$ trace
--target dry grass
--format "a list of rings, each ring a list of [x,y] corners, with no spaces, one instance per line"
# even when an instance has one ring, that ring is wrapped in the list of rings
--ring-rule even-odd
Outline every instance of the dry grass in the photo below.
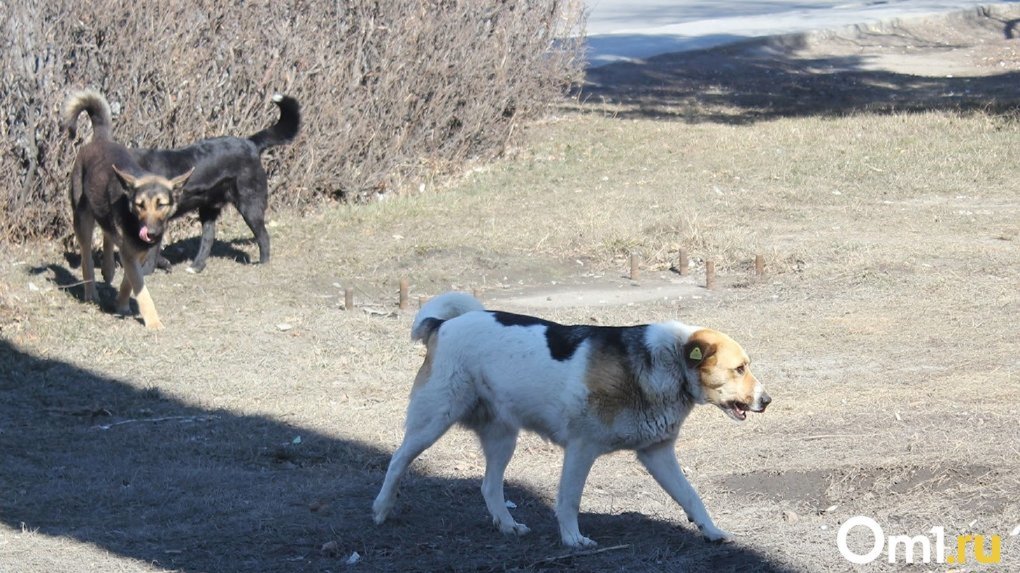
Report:
[[[624,279],[623,251],[640,247],[662,269],[678,244],[722,262],[721,291],[708,294],[666,270],[648,270],[640,286],[685,283],[695,295],[617,307],[566,306],[541,313],[568,322],[630,323],[676,317],[729,330],[749,347],[777,402],[770,412],[736,429],[714,411],[696,412],[686,430],[680,453],[720,523],[746,536],[735,549],[705,547],[680,525],[679,512],[625,454],[598,463],[586,491],[582,524],[604,544],[629,543],[631,548],[573,561],[573,567],[666,569],[686,564],[759,562],[762,570],[826,568],[839,565],[830,534],[843,517],[863,512],[896,527],[964,526],[977,517],[984,531],[998,531],[1019,518],[1004,491],[1017,487],[1015,450],[985,447],[1019,438],[1009,410],[1016,367],[1007,357],[1016,354],[1016,239],[1017,201],[1012,185],[1014,125],[993,116],[934,113],[905,116],[783,120],[749,127],[690,126],[572,115],[538,127],[514,158],[473,174],[449,189],[369,206],[278,215],[274,230],[279,256],[266,268],[238,264],[231,257],[255,252],[242,223],[228,216],[217,253],[204,275],[159,274],[149,284],[169,330],[158,335],[79,301],[78,275],[49,244],[7,251],[0,271],[19,320],[4,323],[3,400],[4,490],[19,493],[6,504],[1,560],[28,572],[68,570],[44,557],[50,551],[89,560],[96,568],[206,570],[330,570],[356,550],[369,571],[440,562],[454,569],[526,567],[558,553],[550,506],[555,490],[557,449],[529,437],[511,468],[510,496],[537,535],[517,543],[490,533],[477,490],[483,463],[471,437],[457,431],[424,456],[402,502],[403,517],[380,529],[369,524],[367,508],[400,431],[405,392],[422,351],[406,337],[411,315],[395,311],[397,280],[412,277],[412,296],[458,287],[480,289],[493,304],[527,311],[514,298],[536,287],[568,290],[596,285],[639,292]],[[983,485],[962,481],[933,493],[921,488],[887,496],[888,478],[850,492],[826,484],[853,471],[876,475],[950,463],[947,456],[995,470]],[[805,491],[825,491],[838,512],[818,515],[806,496],[777,501],[802,519],[774,530],[777,499],[728,489],[730,476],[769,471]],[[767,283],[748,287],[746,258],[757,251],[770,255]],[[183,419],[96,429],[97,424],[164,417]],[[359,311],[340,311],[347,286],[356,288]],[[330,540],[338,543],[337,556],[317,551]]]
[[[1014,492],[1020,491],[1020,436],[1013,409],[1018,375],[1016,317],[1020,316],[1016,122],[1006,115],[936,111],[926,113],[787,118],[726,125],[567,114],[534,128],[514,154],[449,186],[377,204],[274,214],[274,263],[262,268],[236,262],[256,251],[239,217],[227,216],[206,272],[157,274],[147,282],[168,330],[157,334],[109,313],[114,292],[103,288],[105,310],[82,303],[78,272],[53,243],[7,248],[0,257],[0,300],[7,300],[0,327],[0,452],[0,571],[338,571],[355,550],[363,560],[350,570],[614,570],[826,571],[847,569],[835,548],[835,531],[848,516],[869,515],[895,534],[920,534],[939,524],[949,531],[1003,535],[1003,569],[1020,560],[1020,538],[1004,537],[1020,520]],[[563,558],[551,508],[561,456],[556,448],[528,435],[507,472],[515,516],[534,530],[527,539],[504,539],[491,530],[478,489],[484,463],[470,434],[455,430],[421,458],[405,487],[396,521],[372,526],[368,509],[401,431],[406,395],[423,350],[407,338],[412,314],[395,309],[398,279],[411,277],[413,297],[453,288],[480,288],[488,304],[569,322],[632,323],[675,318],[725,329],[746,345],[775,402],[766,413],[736,427],[713,409],[696,410],[685,426],[679,449],[682,463],[720,525],[742,536],[732,547],[706,546],[629,454],[613,454],[595,464],[582,504],[581,528],[605,546],[627,545],[603,554]],[[683,279],[667,269],[678,246],[720,263],[720,290],[700,289],[700,266]],[[573,304],[571,295],[597,288],[623,293],[633,304]],[[643,251],[649,267],[637,284],[624,278],[631,249]],[[749,259],[766,253],[768,278],[759,284],[750,280]],[[357,310],[341,310],[346,287],[356,288]],[[650,300],[638,296],[661,288],[669,294]],[[542,292],[543,308],[523,300]]]

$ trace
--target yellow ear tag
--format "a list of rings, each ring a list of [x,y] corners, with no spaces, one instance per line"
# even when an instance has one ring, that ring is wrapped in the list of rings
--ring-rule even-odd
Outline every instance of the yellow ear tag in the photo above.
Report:
[[[700,361],[703,357],[700,347],[695,347],[690,353],[689,358],[692,360]]]

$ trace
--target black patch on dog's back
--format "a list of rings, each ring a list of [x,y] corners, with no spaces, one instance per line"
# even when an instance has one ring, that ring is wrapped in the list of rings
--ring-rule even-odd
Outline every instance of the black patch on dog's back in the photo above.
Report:
[[[642,347],[639,341],[643,338],[645,326],[613,327],[586,325],[564,325],[535,317],[499,311],[490,311],[499,324],[507,327],[518,326],[526,327],[535,326],[544,326],[547,344],[552,358],[558,361],[565,361],[570,359],[585,340],[590,340],[599,347],[616,350],[623,355],[629,355],[632,346]]]
[[[433,336],[446,321],[435,317],[428,317],[423,319],[417,331],[420,331],[422,339],[427,344],[429,339]]]

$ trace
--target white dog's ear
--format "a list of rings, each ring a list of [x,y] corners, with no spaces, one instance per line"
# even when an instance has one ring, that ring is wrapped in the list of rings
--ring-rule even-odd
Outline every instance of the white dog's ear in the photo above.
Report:
[[[716,345],[694,338],[693,338],[682,346],[682,352],[685,363],[692,368],[696,368],[716,353]]]

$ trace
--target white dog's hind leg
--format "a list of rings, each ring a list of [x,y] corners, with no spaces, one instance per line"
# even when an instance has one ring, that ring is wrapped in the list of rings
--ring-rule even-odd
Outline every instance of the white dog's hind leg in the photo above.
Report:
[[[715,526],[699,496],[683,474],[675,454],[673,439],[637,452],[639,459],[658,483],[684,510],[688,518],[695,523],[705,538],[711,541],[726,541],[731,539],[731,535]]]
[[[477,430],[486,461],[486,467],[481,489],[487,508],[492,516],[494,525],[504,534],[524,535],[531,531],[527,526],[514,520],[507,507],[504,494],[504,478],[505,470],[515,450],[518,433],[516,429],[491,424]]]
[[[374,521],[379,525],[385,520],[395,503],[399,483],[412,461],[439,439],[464,413],[465,408],[463,404],[450,398],[449,394],[431,390],[438,384],[432,381],[433,387],[424,387],[412,396],[408,410],[404,440],[392,456],[383,485],[373,504]]]
[[[557,502],[556,513],[558,519],[562,541],[566,545],[571,547],[594,546],[598,543],[580,534],[578,524],[578,517],[580,501],[586,479],[594,462],[598,455],[598,451],[591,445],[582,441],[568,443],[565,448],[564,461]]]

